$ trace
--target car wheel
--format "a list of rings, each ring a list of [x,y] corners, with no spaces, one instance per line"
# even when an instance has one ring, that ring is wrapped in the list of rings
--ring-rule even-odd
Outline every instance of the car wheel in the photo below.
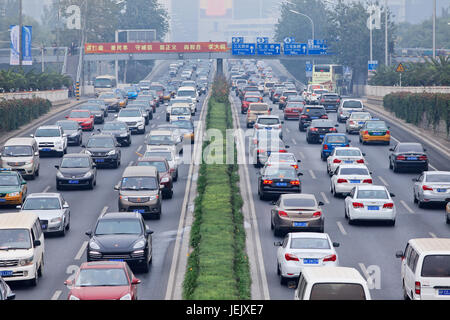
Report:
[[[288,281],[288,279],[280,275],[280,284],[282,285],[286,285]]]
[[[93,190],[94,188],[94,182],[92,181],[91,180],[88,186],[88,189]]]
[[[355,224],[355,220],[351,218],[350,214],[348,217],[348,224],[350,225],[354,225]]]
[[[170,191],[167,196],[168,199],[172,199],[173,197],[173,189],[171,190]]]
[[[274,226],[272,218],[271,221],[271,230],[274,230]]]
[[[393,168],[391,160],[389,160],[389,169],[393,169]]]
[[[410,300],[410,299],[406,291],[406,289],[404,283],[404,281],[402,285],[403,294],[403,298],[405,301]]]
[[[418,203],[418,200],[414,191],[413,192],[413,201],[414,203]]]
[[[450,215],[448,214],[447,213],[446,220],[446,224],[450,224]]]
[[[64,237],[65,237],[66,233],[66,228],[63,224],[62,230],[59,232],[59,236]]]
[[[265,200],[265,196],[264,193],[260,193],[259,195],[259,199],[263,201]]]
[[[275,238],[276,237],[280,237],[282,236],[282,232],[275,226],[274,225],[274,230],[273,230]]]
[[[425,207],[425,203],[419,200],[418,201],[418,207],[420,208],[424,208]]]
[[[280,268],[278,262],[277,264],[277,275],[280,276],[281,274]]]
[[[399,172],[399,169],[395,162],[393,164],[393,172],[395,173]]]
[[[148,273],[149,271],[149,264],[147,260],[146,258],[146,260],[142,265],[141,269],[143,273]]]
[[[397,219],[393,219],[395,220],[389,221],[389,226],[395,226],[396,220]]]

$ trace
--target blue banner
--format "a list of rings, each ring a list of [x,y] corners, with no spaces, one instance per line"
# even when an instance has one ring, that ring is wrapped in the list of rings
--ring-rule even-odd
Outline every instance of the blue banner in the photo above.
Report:
[[[25,65],[32,65],[33,60],[32,59],[32,26],[23,26],[22,31],[22,64]]]

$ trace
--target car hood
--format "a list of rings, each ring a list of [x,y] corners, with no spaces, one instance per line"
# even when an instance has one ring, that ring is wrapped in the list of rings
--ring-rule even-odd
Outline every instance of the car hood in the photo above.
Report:
[[[16,249],[4,250],[0,250],[0,260],[16,260],[19,258],[26,259],[24,258],[29,258],[32,254],[33,253],[31,248],[29,249]]]
[[[37,143],[44,142],[59,142],[64,138],[60,137],[35,137],[35,139]]]
[[[81,300],[118,300],[122,297],[130,292],[128,286],[107,286],[103,287],[76,287],[72,289],[70,294],[73,295]]]
[[[0,193],[8,193],[19,192],[21,188],[19,187],[21,186],[0,186]]]
[[[133,234],[112,234],[110,235],[97,235],[92,238],[96,243],[100,245],[101,251],[105,253],[112,252],[127,252],[133,250],[133,245],[139,240],[143,238],[139,235]]]
[[[90,168],[60,168],[59,171],[64,175],[74,175],[85,174],[91,170]]]
[[[59,209],[57,210],[24,210],[20,211],[23,212],[30,213],[30,212],[38,215],[40,220],[51,220],[51,219],[63,216],[64,212],[64,209]]]
[[[33,157],[34,156],[16,157],[8,157],[2,156],[1,159],[2,161],[10,163],[14,163],[29,162]]]

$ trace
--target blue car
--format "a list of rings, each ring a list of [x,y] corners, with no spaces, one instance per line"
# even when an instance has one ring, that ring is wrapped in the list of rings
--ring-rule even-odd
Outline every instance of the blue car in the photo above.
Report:
[[[138,92],[137,88],[133,87],[128,87],[124,89],[127,94],[129,100],[133,100],[137,98],[138,96]]]
[[[336,147],[350,147],[351,140],[349,140],[345,133],[331,133],[330,134],[326,134],[324,138],[322,143],[321,154],[321,159],[324,161],[328,158]]]

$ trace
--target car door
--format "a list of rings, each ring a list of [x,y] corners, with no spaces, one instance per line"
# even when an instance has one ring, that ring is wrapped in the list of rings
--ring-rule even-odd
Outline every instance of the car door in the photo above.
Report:
[[[349,212],[350,206],[351,204],[354,200],[356,192],[356,187],[354,187],[351,191],[349,195],[345,198],[345,206],[347,210],[347,212]]]

